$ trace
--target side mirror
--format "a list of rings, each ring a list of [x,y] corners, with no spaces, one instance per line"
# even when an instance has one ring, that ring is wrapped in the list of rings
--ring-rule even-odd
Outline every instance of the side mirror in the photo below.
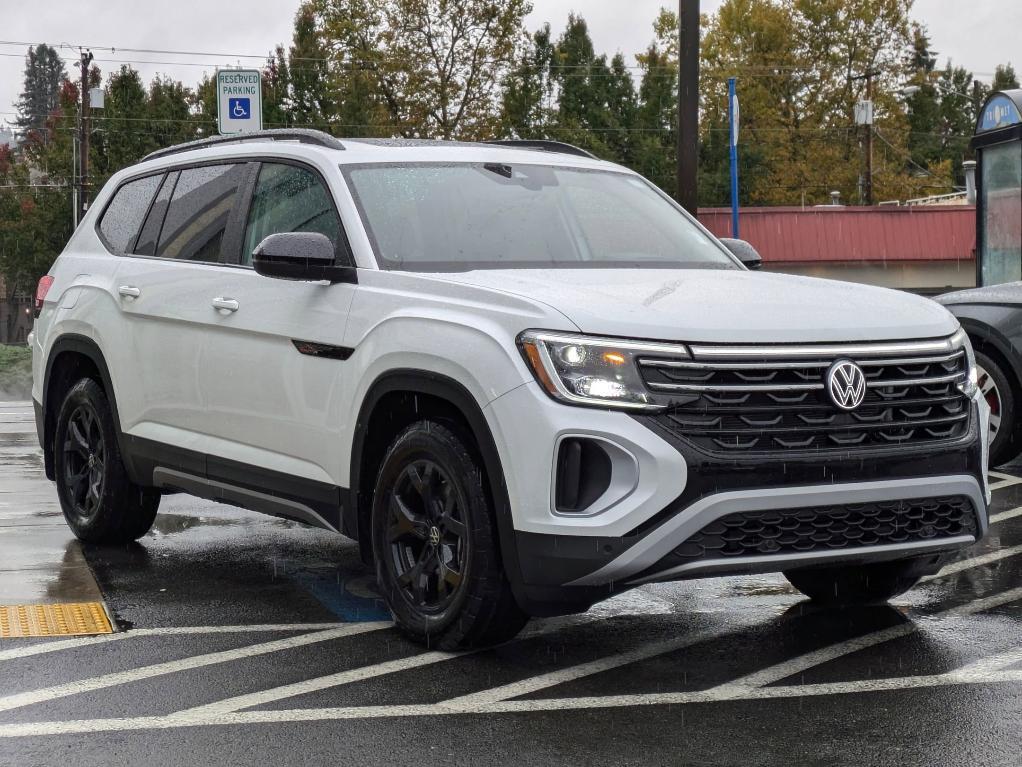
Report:
[[[357,270],[351,266],[340,266],[335,264],[335,248],[329,238],[319,233],[292,232],[274,234],[267,237],[252,252],[252,264],[258,274],[272,278],[306,281],[327,281],[331,283],[357,283]]]
[[[720,238],[721,243],[746,266],[749,270],[757,270],[761,268],[762,264],[762,258],[751,244],[746,241],[740,239],[726,238]]]

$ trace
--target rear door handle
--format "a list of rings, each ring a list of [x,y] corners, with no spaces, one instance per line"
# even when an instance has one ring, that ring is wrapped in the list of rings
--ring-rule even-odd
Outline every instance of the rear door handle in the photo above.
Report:
[[[132,286],[123,285],[118,288],[119,295],[126,298],[137,298],[140,296],[141,292],[139,288]]]
[[[236,300],[224,297],[217,297],[212,300],[212,306],[219,311],[228,312],[234,312],[238,310],[240,306],[239,302]]]

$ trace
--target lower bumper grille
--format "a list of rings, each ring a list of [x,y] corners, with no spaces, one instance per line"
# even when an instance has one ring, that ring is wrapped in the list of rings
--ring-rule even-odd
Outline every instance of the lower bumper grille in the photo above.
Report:
[[[976,511],[970,499],[963,496],[918,499],[777,511],[735,513],[713,522],[676,549],[674,554],[687,561],[823,552],[915,542],[933,542],[965,535],[976,537],[978,532]]]

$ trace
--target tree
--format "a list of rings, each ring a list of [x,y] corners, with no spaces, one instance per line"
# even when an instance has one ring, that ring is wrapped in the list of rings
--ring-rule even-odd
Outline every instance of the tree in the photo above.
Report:
[[[677,91],[678,85],[677,64],[657,43],[653,43],[639,58],[642,74],[638,95],[638,106],[635,124],[636,131],[633,143],[633,168],[673,195],[676,191],[676,167]]]
[[[571,13],[566,29],[554,46],[551,70],[551,78],[554,85],[557,105],[551,130],[556,138],[585,148],[604,159],[619,160],[622,147],[616,146],[609,133],[621,127],[627,130],[628,126],[615,126],[610,103],[612,91],[617,94],[614,98],[634,101],[634,87],[630,82],[623,92],[619,72],[616,76],[608,65],[606,55],[597,56],[585,20],[580,16]],[[624,110],[634,112],[634,105]],[[632,88],[632,94],[627,94],[627,88]]]
[[[42,131],[50,115],[59,108],[59,101],[61,84],[66,78],[63,62],[55,49],[44,43],[28,49],[24,74],[24,87],[16,106],[18,113],[15,124],[24,131]]]
[[[932,76],[937,64],[937,54],[931,50],[929,37],[924,27],[917,24],[913,26],[913,40],[907,59],[909,74],[907,84],[916,90],[906,98],[907,115],[909,130],[907,145],[912,163],[925,168],[932,162],[939,159],[941,152],[940,135],[934,130],[940,118],[940,97]]]
[[[996,66],[996,69],[991,88],[994,91],[1017,89],[1021,86],[1018,77],[1011,63]]]
[[[149,106],[145,87],[138,72],[128,65],[122,65],[119,71],[110,77],[105,90],[105,105],[103,110],[92,112],[92,126],[99,129],[94,134],[92,145],[94,158],[90,174],[97,187],[107,178],[118,170],[141,159],[144,155],[157,147],[149,125]]]
[[[973,73],[961,67],[954,67],[949,59],[946,66],[940,73],[938,81],[938,89],[940,93],[939,119],[931,130],[935,130],[940,141],[937,161],[950,160],[953,183],[964,187],[964,173],[961,163],[966,159],[977,116],[977,110],[971,92]]]
[[[6,294],[3,298],[10,301],[17,292],[32,290],[39,277],[45,273],[70,236],[72,207],[71,188],[74,177],[71,147],[77,109],[78,89],[65,79],[59,88],[57,104],[40,127],[31,130],[16,155],[6,148],[0,149],[0,274],[4,275]]]
[[[265,126],[270,128],[285,127],[293,123],[294,115],[292,107],[290,67],[282,44],[277,46],[262,73],[262,89],[263,121]]]
[[[197,122],[191,111],[191,106],[194,97],[192,91],[181,83],[170,78],[157,76],[150,84],[147,100],[148,131],[154,148],[161,148],[196,139]]]
[[[298,125],[322,127],[327,117],[334,112],[329,90],[327,50],[317,29],[314,7],[309,3],[302,3],[295,18],[293,42],[289,52],[287,73],[290,79],[290,100],[288,104],[291,119]]]
[[[518,63],[507,76],[504,83],[501,108],[501,135],[509,138],[538,139],[547,138],[552,118],[550,104],[554,88],[551,70],[554,54],[550,25],[547,23],[533,34],[529,44],[523,47]]]
[[[314,5],[324,44],[336,69],[356,74],[355,86],[344,89],[360,94],[366,107],[367,83],[389,115],[390,126],[405,135],[470,138],[492,136],[496,130],[499,89],[515,61],[524,37],[521,21],[533,6],[527,0],[317,0]]]
[[[701,203],[720,205],[730,203],[727,78],[736,76],[741,112],[739,199],[745,205],[783,204],[799,201],[804,193],[812,194],[819,182],[815,176],[821,153],[828,148],[812,109],[820,84],[805,81],[813,76],[799,15],[792,3],[763,0],[727,0],[709,21],[704,37],[701,97],[704,112],[700,158]],[[819,190],[821,198],[829,190]]]

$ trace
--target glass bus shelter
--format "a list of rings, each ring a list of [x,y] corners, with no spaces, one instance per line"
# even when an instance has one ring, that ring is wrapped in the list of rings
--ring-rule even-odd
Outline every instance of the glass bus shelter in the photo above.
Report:
[[[972,144],[977,160],[977,284],[983,286],[1022,280],[1022,89],[992,93],[981,110]]]

